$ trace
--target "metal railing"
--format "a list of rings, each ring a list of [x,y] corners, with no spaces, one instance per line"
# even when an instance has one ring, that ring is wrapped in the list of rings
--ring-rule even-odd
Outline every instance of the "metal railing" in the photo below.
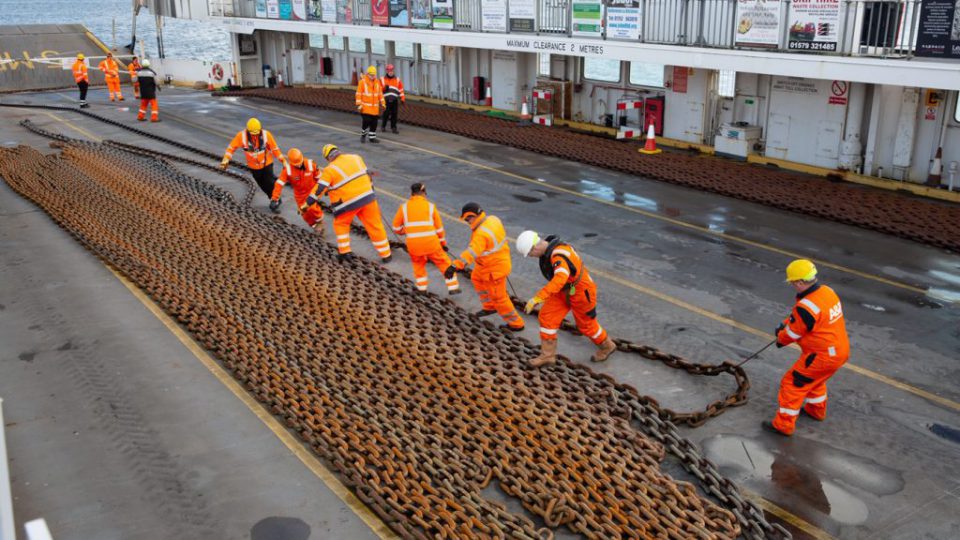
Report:
[[[10,476],[9,473],[4,432],[3,411],[2,407],[3,399],[0,397],[0,540],[15,540],[15,527],[12,502]]]
[[[805,52],[816,54],[891,57],[912,57],[915,51],[920,22],[920,0],[840,0],[833,17],[810,15],[809,3],[782,0],[777,41],[770,40],[764,50]],[[637,42],[730,49],[751,47],[738,42],[738,0],[637,0],[633,5],[641,20],[633,32],[612,32],[609,26],[610,9],[631,4],[628,0],[604,0],[603,29],[595,38],[623,40],[622,35],[639,35]],[[508,31],[559,36],[572,36],[573,5],[571,0],[535,0],[533,27],[526,18],[511,25],[509,17],[511,0],[505,0],[506,10],[498,5],[498,15]],[[482,0],[453,0],[454,30],[483,32],[484,11]],[[338,22],[347,22],[344,13],[349,12],[349,22],[356,25],[373,25],[372,0],[334,0],[337,4]],[[265,17],[263,13],[256,13],[255,0],[208,0],[210,15],[215,16]],[[309,3],[324,0],[305,0]]]

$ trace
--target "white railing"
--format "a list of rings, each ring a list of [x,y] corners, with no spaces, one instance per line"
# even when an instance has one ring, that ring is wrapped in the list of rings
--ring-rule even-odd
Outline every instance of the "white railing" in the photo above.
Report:
[[[15,540],[15,527],[12,504],[11,487],[4,431],[3,409],[2,408],[3,399],[0,397],[0,540]]]

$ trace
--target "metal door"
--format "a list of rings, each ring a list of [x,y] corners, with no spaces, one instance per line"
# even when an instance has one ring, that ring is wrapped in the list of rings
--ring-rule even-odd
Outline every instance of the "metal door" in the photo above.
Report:
[[[790,116],[776,113],[769,114],[769,120],[767,128],[767,140],[765,152],[765,156],[782,159],[787,159],[788,153],[788,146],[790,126]]]

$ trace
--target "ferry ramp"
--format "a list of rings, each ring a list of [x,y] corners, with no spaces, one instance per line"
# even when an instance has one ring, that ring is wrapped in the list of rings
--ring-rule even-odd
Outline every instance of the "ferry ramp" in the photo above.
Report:
[[[73,58],[80,52],[90,58],[103,57],[107,49],[82,24],[55,25],[51,24],[33,25],[10,25],[0,26],[0,93],[70,87],[75,84],[69,66],[71,62],[64,66],[59,59]],[[95,69],[97,61],[91,61],[90,78],[91,85],[104,84],[103,75]]]

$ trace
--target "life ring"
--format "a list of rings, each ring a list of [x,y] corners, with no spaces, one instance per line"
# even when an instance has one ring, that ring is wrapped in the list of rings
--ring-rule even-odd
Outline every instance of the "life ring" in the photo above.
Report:
[[[214,78],[219,81],[223,79],[224,73],[223,67],[219,64],[214,64],[212,68],[212,74]]]

